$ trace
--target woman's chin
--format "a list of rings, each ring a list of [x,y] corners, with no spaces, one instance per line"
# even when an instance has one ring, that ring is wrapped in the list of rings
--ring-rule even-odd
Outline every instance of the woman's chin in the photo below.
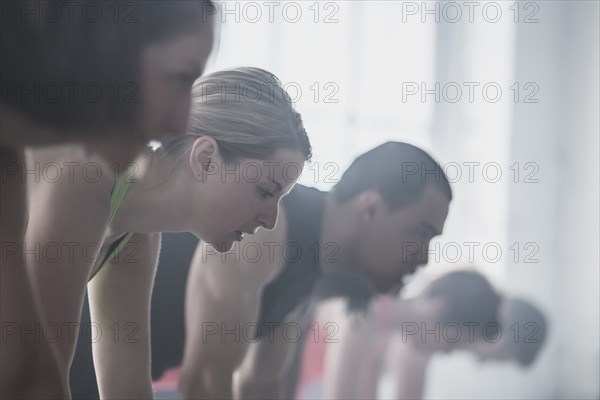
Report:
[[[233,247],[234,241],[232,240],[228,240],[224,241],[207,241],[207,243],[213,247],[217,252],[222,253],[228,252]]]

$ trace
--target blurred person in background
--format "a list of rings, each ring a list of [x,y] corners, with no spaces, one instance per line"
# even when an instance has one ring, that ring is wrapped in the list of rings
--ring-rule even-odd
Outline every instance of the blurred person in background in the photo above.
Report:
[[[309,354],[312,342],[307,338],[304,354],[306,361],[301,367],[295,398],[302,399],[312,398],[335,399],[377,399],[377,386],[382,370],[384,356],[389,353],[389,341],[394,341],[396,346],[392,356],[395,360],[397,368],[393,373],[396,389],[395,399],[422,399],[427,366],[432,356],[437,353],[446,353],[460,349],[477,352],[496,337],[489,337],[487,326],[499,327],[499,308],[501,304],[501,296],[484,276],[474,271],[459,270],[446,273],[430,281],[418,296],[406,299],[385,297],[375,301],[365,318],[353,324],[345,323],[340,325],[339,343],[327,345],[327,352],[316,381],[306,379],[311,369]],[[323,385],[319,395],[313,396],[309,389],[318,384]],[[327,321],[344,321],[339,316]]]
[[[323,378],[321,395],[313,397],[329,399],[346,398],[368,399],[377,397],[377,388],[386,358],[391,358],[395,392],[394,399],[422,399],[427,369],[433,354],[460,350],[468,351],[482,361],[508,361],[529,368],[537,357],[545,341],[547,329],[546,318],[536,306],[527,301],[517,298],[501,298],[481,274],[469,271],[454,271],[434,279],[428,283],[419,295],[407,299],[385,297],[375,302],[370,315],[358,324],[351,327],[340,339],[343,343],[333,351]],[[296,398],[306,399],[311,382],[301,377],[301,385],[296,391]],[[491,312],[496,308],[498,316]]]
[[[501,309],[502,330],[503,334],[498,341],[482,348],[477,354],[480,360],[484,361],[488,360],[511,361],[524,368],[532,366],[538,357],[548,334],[548,321],[542,310],[533,303],[525,299],[517,297],[508,297],[503,302]]]
[[[28,220],[25,159],[24,148],[72,143],[82,145],[86,151],[98,154],[104,162],[124,164],[133,160],[149,140],[161,138],[168,134],[180,135],[186,131],[192,83],[202,72],[213,44],[213,22],[210,1],[167,2],[132,1],[126,10],[119,10],[120,3],[101,3],[84,0],[72,6],[84,8],[92,6],[101,18],[90,21],[80,10],[57,10],[57,19],[42,14],[42,9],[58,6],[56,2],[2,2],[0,73],[1,79],[0,157],[2,168],[0,204],[2,225],[1,296],[1,321],[3,327],[19,327],[23,332],[12,332],[1,344],[0,393],[1,398],[65,398],[68,392],[65,378],[59,375],[53,347],[47,341],[28,340],[24,332],[31,329],[40,330],[43,323],[36,305],[36,292],[32,289],[23,261],[23,242]],[[124,15],[132,19],[116,21],[109,16]],[[85,203],[85,196],[73,195],[80,205]]]

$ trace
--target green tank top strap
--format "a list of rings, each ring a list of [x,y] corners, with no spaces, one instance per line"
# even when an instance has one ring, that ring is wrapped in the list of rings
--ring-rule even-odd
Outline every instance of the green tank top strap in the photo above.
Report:
[[[110,200],[110,207],[108,225],[111,226],[115,216],[129,187],[128,174],[124,173],[119,176],[113,187]],[[115,259],[115,258],[125,247],[133,235],[133,232],[129,232],[119,238],[117,243],[111,247],[110,253],[106,256],[98,269],[90,279],[90,280],[109,262]]]
[[[105,258],[102,264],[99,269],[100,269],[106,265],[109,261],[114,260],[114,259],[125,247],[133,235],[135,233],[131,232],[128,232],[128,233],[121,237],[118,243],[114,248],[110,254]]]
[[[127,174],[121,174],[118,178],[114,185],[111,193],[110,206],[108,225],[111,226],[118,209],[120,206],[129,186],[129,182],[127,179]]]

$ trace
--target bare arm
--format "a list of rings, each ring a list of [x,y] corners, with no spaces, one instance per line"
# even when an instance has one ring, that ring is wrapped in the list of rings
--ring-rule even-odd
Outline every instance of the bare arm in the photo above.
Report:
[[[153,398],[150,365],[150,302],[153,282],[157,266],[160,242],[160,234],[134,234],[119,256],[117,260],[106,265],[88,285],[92,323],[98,327],[96,336],[92,338],[94,362],[101,398],[138,399]]]
[[[20,173],[25,159],[22,151],[0,147],[0,157],[2,176],[0,191],[0,233],[2,253],[0,261],[0,313],[3,336],[0,347],[0,398],[49,398],[66,398],[68,394],[66,375],[60,374],[57,354],[53,351],[52,344],[45,340],[37,340],[30,335],[30,340],[23,340],[21,331],[23,324],[31,331],[36,331],[35,326],[41,327],[42,319],[35,301],[35,295],[29,280],[24,260],[23,243],[25,234],[27,214],[26,201],[26,185]]]
[[[256,323],[259,307],[260,288],[276,273],[282,265],[281,257],[276,254],[271,255],[265,243],[281,241],[284,234],[286,225],[283,209],[279,216],[277,226],[273,231],[260,230],[255,234],[245,238],[241,243],[237,243],[231,251],[223,255],[218,253],[207,244],[200,243],[193,259],[186,291],[186,340],[183,364],[180,377],[179,390],[183,398],[196,399],[208,398],[212,399],[233,398],[232,376],[246,355],[253,331],[251,324]],[[254,258],[256,247],[262,249],[260,258]],[[248,249],[253,250],[252,256],[248,257]]]
[[[36,183],[33,178],[28,182],[31,193],[29,204],[29,220],[25,244],[28,251],[25,259],[42,315],[42,325],[60,333],[55,341],[55,346],[58,352],[62,378],[67,383],[68,370],[74,353],[85,287],[99,249],[104,239],[108,215],[110,180],[106,181],[87,182],[76,178],[70,180],[66,171],[60,180],[52,181],[41,179]],[[41,168],[48,163],[60,161],[72,162],[85,160],[77,151],[69,149],[46,153],[47,157],[28,160],[39,164],[35,165],[28,164],[28,169]]]
[[[423,395],[426,373],[429,357],[417,351],[409,342],[403,341],[401,333],[396,333],[391,338],[392,343],[391,345],[393,361],[392,366],[392,371],[396,381],[396,398],[402,400],[414,399],[419,400],[423,398]]]
[[[348,323],[344,325],[339,345],[334,346],[328,353],[326,366],[325,393],[325,398],[330,399],[346,398],[351,399],[377,399],[377,388],[386,358],[390,353],[393,360],[393,374],[396,389],[395,398],[402,400],[422,400],[426,368],[428,361],[427,355],[417,350],[411,343],[407,343],[400,332],[393,325],[383,326],[377,321],[384,303],[381,298],[375,302],[370,310],[364,318],[360,318],[354,323]]]
[[[284,338],[283,330],[274,328],[271,335],[267,330],[263,330],[263,337],[258,343],[253,343],[249,346],[248,353],[242,364],[235,374],[234,393],[234,399],[280,399],[284,397],[284,386],[285,368],[288,363],[288,354],[292,347],[292,343]]]
[[[375,399],[377,386],[385,352],[385,333],[378,332],[375,319],[371,311],[368,315],[342,318],[337,318],[336,323],[340,326],[338,342],[328,344],[327,356],[325,362],[324,391],[324,398],[329,399],[347,398],[352,399]]]
[[[299,346],[304,338],[298,330],[303,330],[305,313],[307,310],[306,303],[301,303],[280,323],[265,324],[262,328],[262,336],[260,341],[250,344],[248,352],[241,366],[234,374],[234,399],[285,399],[290,383],[290,379],[294,378],[291,374],[294,364],[295,349]],[[287,330],[293,326],[292,330]]]
[[[188,399],[216,399],[231,398],[231,375],[245,354],[246,344],[244,340],[236,340],[235,335],[222,336],[226,330],[235,331],[243,328],[236,329],[236,323],[243,325],[246,320],[253,318],[252,307],[243,307],[244,292],[253,290],[244,286],[240,276],[239,266],[225,260],[222,264],[220,255],[215,255],[213,249],[201,241],[196,251],[189,275],[186,291],[186,339],[183,363],[180,375],[179,388],[182,397]]]

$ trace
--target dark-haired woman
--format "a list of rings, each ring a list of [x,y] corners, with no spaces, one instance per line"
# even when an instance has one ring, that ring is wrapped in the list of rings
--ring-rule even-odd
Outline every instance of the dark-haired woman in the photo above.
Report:
[[[0,72],[1,79],[0,158],[2,174],[0,195],[2,255],[0,262],[0,282],[1,324],[11,332],[0,345],[0,398],[64,398],[68,395],[66,381],[59,376],[51,343],[40,334],[44,332],[24,265],[25,255],[23,240],[27,224],[26,204],[27,200],[26,181],[40,179],[26,172],[24,152],[25,147],[77,143],[88,153],[95,153],[106,163],[122,166],[133,159],[150,139],[156,139],[166,134],[183,134],[186,129],[189,110],[191,86],[203,70],[213,42],[212,2],[208,1],[171,1],[94,2],[85,0],[76,3],[40,2],[2,2]]]

